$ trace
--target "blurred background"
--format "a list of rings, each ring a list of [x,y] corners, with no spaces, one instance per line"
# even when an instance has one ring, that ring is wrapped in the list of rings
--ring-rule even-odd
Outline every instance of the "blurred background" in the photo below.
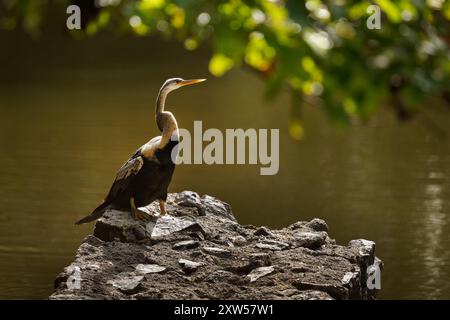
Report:
[[[0,299],[44,299],[52,293],[54,277],[72,260],[81,240],[92,231],[93,225],[74,227],[73,222],[91,211],[105,195],[118,168],[140,145],[159,133],[154,122],[154,102],[161,84],[169,77],[208,78],[206,84],[175,92],[169,96],[168,107],[176,116],[181,127],[192,129],[194,120],[203,120],[203,128],[280,128],[280,170],[276,176],[259,176],[259,166],[182,165],[177,168],[170,191],[194,190],[202,194],[210,194],[230,203],[239,222],[280,228],[297,221],[318,217],[327,220],[331,236],[344,246],[350,239],[363,238],[377,241],[377,255],[385,262],[380,299],[450,299],[450,124],[449,1],[429,0],[425,1],[273,0],[104,0],[90,1],[0,0],[0,7],[0,211]],[[66,8],[74,4],[81,8],[81,30],[68,30]],[[366,24],[371,15],[367,10],[372,3],[380,9],[380,29],[369,29]]]

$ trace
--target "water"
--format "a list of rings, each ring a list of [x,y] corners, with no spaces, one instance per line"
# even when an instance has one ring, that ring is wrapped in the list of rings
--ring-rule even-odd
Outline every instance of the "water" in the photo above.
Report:
[[[73,258],[76,249],[84,237],[92,231],[92,225],[75,227],[73,222],[93,209],[105,195],[117,169],[136,148],[157,134],[153,116],[154,99],[162,81],[171,76],[211,78],[204,84],[177,91],[169,96],[168,105],[182,127],[192,129],[194,120],[202,120],[204,128],[280,128],[280,170],[277,176],[259,176],[259,166],[181,166],[177,168],[170,191],[192,190],[216,196],[232,205],[237,218],[241,223],[282,227],[296,221],[320,217],[328,222],[331,234],[342,245],[355,238],[373,239],[377,244],[377,254],[385,263],[380,298],[408,298],[423,299],[450,298],[450,225],[449,220],[450,204],[450,116],[444,108],[437,107],[410,123],[399,125],[384,111],[368,125],[342,129],[330,124],[320,109],[306,106],[303,111],[306,135],[302,141],[292,141],[287,132],[290,100],[287,93],[270,103],[263,98],[264,84],[256,75],[242,71],[235,71],[218,80],[207,75],[207,53],[186,53],[177,45],[145,40],[103,37],[78,43],[61,37],[35,42],[17,34],[0,53],[2,72],[0,76],[0,220],[0,298],[13,299],[29,298],[44,299],[51,293],[54,278]],[[433,119],[441,131],[431,130],[429,118]]]

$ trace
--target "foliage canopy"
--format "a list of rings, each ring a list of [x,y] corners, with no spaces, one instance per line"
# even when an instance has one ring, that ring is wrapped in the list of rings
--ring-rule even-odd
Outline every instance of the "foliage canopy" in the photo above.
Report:
[[[448,44],[449,38],[450,1],[436,0],[395,1],[385,0],[363,1],[341,0],[309,0],[305,2],[296,0],[120,0],[66,1],[60,0],[61,7],[76,4],[81,7],[83,22],[83,31],[74,31],[76,36],[84,35],[92,36],[101,31],[128,32],[141,36],[156,34],[182,42],[186,50],[195,50],[204,42],[213,49],[208,68],[214,76],[221,76],[233,68],[245,65],[261,74],[266,79],[268,96],[273,96],[286,86],[290,87],[296,101],[310,100],[321,105],[331,118],[341,122],[348,122],[353,119],[367,120],[383,103],[392,104],[400,118],[404,118],[423,107],[423,99],[430,95],[448,94],[450,69]],[[31,33],[36,33],[45,17],[48,0],[10,0],[3,2],[1,28],[8,29],[22,27]],[[381,28],[370,30],[365,23],[373,11],[368,10],[370,5],[377,5],[381,10]],[[302,130],[300,120],[293,119],[290,130],[293,136],[300,137]]]

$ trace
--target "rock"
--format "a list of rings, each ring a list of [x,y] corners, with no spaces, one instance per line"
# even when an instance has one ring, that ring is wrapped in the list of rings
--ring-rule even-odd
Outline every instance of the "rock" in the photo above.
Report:
[[[315,231],[323,231],[328,232],[328,226],[324,220],[316,218],[315,218],[306,224],[306,228],[307,227]]]
[[[187,241],[183,241],[175,243],[172,247],[175,250],[182,250],[195,248],[199,246],[199,242],[192,240],[185,240]]]
[[[198,212],[199,215],[204,216],[206,213],[200,197],[196,192],[188,191],[183,191],[176,196],[176,200],[175,201],[178,205],[186,207],[190,207],[197,208]]]
[[[139,224],[132,218],[130,213],[113,209],[109,209],[104,214],[102,218],[98,220],[95,226],[94,235],[98,238],[105,241],[112,241],[117,240],[125,242],[134,242],[142,240],[147,236],[146,231],[146,225],[143,223]],[[155,219],[151,217],[151,221],[147,224],[151,226],[155,224]]]
[[[373,255],[373,254],[375,250],[375,244],[373,241],[362,239],[358,239],[356,240],[351,240],[348,245],[350,247],[357,249],[361,257],[367,257]]]
[[[297,222],[285,228],[277,230],[249,225],[243,226],[237,223],[229,205],[214,197],[200,196],[194,192],[184,192],[177,194],[168,194],[167,207],[169,215],[157,218],[153,217],[147,222],[133,220],[129,212],[109,209],[96,223],[93,235],[86,236],[77,251],[74,261],[55,278],[55,292],[50,296],[50,300],[75,299],[242,299],[253,300],[276,299],[305,300],[328,299],[375,299],[378,291],[376,285],[384,265],[375,255],[375,242],[363,239],[351,240],[347,246],[338,245],[327,235],[328,228],[323,220],[315,219],[308,222]],[[156,202],[144,208],[152,216],[160,212]],[[199,211],[200,204],[205,211],[203,216]]]
[[[271,265],[271,259],[269,254],[267,253],[251,253],[249,257],[250,264],[256,267],[269,266]]]
[[[275,240],[266,239],[261,242],[264,244],[266,244],[276,246],[282,250],[288,249],[290,246],[289,244],[284,242]]]
[[[269,266],[267,267],[260,267],[253,270],[247,275],[249,278],[251,283],[252,282],[253,282],[264,276],[265,276],[274,272],[274,268],[273,266]]]
[[[324,232],[306,232],[301,231],[294,233],[294,236],[293,247],[304,247],[314,249],[318,248],[324,244],[327,237],[327,234]]]
[[[296,289],[285,289],[287,290],[282,290],[280,293],[280,295],[287,297],[292,297],[290,296],[296,295],[301,293],[302,292]]]
[[[236,220],[231,210],[231,209],[230,205],[215,198],[207,195],[205,195],[201,198],[202,204],[205,209],[206,214],[213,215],[217,217],[221,217],[228,220],[235,222],[236,222]]]
[[[310,290],[323,291],[327,293],[334,299],[338,299],[340,300],[345,299],[349,299],[349,293],[347,288],[343,286],[325,283],[317,283],[299,280],[293,283],[300,290]]]
[[[155,264],[149,264],[143,265],[145,264],[140,264],[136,266],[136,270],[137,272],[142,274],[157,273],[162,272],[166,270],[166,268]]]
[[[361,270],[359,280],[360,284],[357,286],[362,288],[354,294],[357,296],[364,296],[365,299],[374,299],[376,296],[377,289],[372,289],[368,288],[368,275],[376,275],[377,271],[380,274],[383,268],[383,263],[375,255],[375,242],[369,240],[361,239],[356,239],[349,242],[348,246],[355,254],[355,259],[358,265]],[[375,276],[373,280],[377,279]]]
[[[163,297],[163,295],[160,290],[152,288],[150,288],[146,290],[146,292],[134,294],[133,297],[133,299],[140,300],[155,300],[162,299]]]
[[[292,295],[289,298],[293,300],[333,300],[333,298],[327,293],[322,291],[314,290],[304,290],[298,292],[300,293]]]
[[[258,228],[254,233],[255,236],[272,236],[271,232],[267,229],[269,228],[263,226],[263,227]]]
[[[265,250],[280,251],[282,250],[282,248],[276,245],[273,245],[265,243],[257,243],[256,246],[257,248]]]
[[[180,231],[188,229],[188,228],[193,229],[196,227],[199,228],[198,223],[187,218],[181,218],[175,217],[168,215],[164,215],[157,220],[156,224],[153,228],[151,234],[151,239],[159,239]]]
[[[200,266],[204,265],[204,263],[196,262],[191,261],[186,259],[180,259],[178,262],[181,267],[186,274],[190,274],[196,271]]]
[[[359,274],[358,272],[347,272],[343,277],[341,281],[343,282],[341,283],[348,286],[352,286],[355,281],[357,281]]]
[[[202,231],[197,231],[196,230],[195,235],[200,241],[204,241],[205,240],[204,231],[200,232]]]
[[[208,254],[217,256],[222,257],[227,257],[231,256],[231,252],[225,249],[220,248],[216,247],[204,247],[203,246],[202,251]]]
[[[107,283],[117,288],[123,292],[129,294],[134,293],[144,278],[144,276],[123,276],[119,275],[119,277],[113,280],[109,280]]]
[[[307,265],[303,263],[301,263],[297,265],[294,265],[291,269],[292,272],[295,273],[299,273],[314,272],[314,269]]]
[[[248,242],[247,241],[244,236],[239,235],[231,238],[233,239],[231,240],[234,245],[239,247],[244,245]]]
[[[288,229],[292,230],[301,229],[299,228],[304,228],[307,222],[302,221],[298,221],[294,223],[289,226],[288,225]]]

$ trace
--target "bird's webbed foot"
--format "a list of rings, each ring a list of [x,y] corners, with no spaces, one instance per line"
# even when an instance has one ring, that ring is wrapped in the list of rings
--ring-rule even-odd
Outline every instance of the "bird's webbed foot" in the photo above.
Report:
[[[151,218],[151,216],[147,213],[143,211],[138,209],[135,204],[134,198],[130,198],[131,212],[131,214],[134,220],[141,221],[149,221]]]
[[[135,210],[137,211],[132,211],[132,215],[135,220],[140,221],[145,221],[145,222],[150,220],[151,218],[151,216],[147,213],[141,210],[137,209]]]

